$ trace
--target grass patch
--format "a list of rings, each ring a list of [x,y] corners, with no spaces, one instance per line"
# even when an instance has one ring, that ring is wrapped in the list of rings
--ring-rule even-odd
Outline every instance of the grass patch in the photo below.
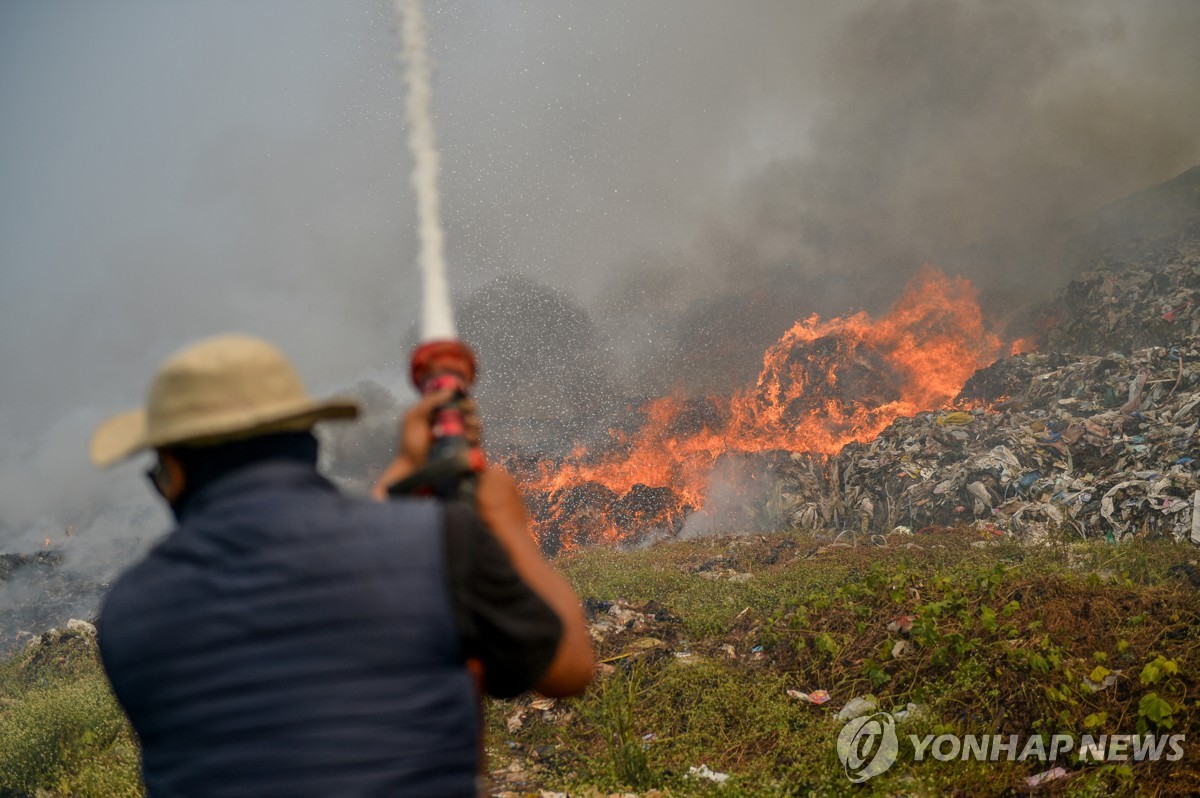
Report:
[[[0,796],[7,798],[75,796],[82,798],[130,798],[143,795],[138,748],[128,722],[110,690],[100,664],[94,638],[82,631],[50,632],[0,667]]]
[[[1181,734],[1200,742],[1196,688],[1200,665],[1200,606],[1190,548],[1164,543],[1105,544],[1060,538],[1036,547],[978,537],[968,530],[934,530],[927,533],[848,545],[798,533],[668,543],[629,553],[602,549],[575,552],[558,563],[585,601],[602,666],[595,684],[580,699],[552,702],[529,697],[487,704],[487,741],[496,790],[535,795],[542,789],[587,796],[632,792],[641,796],[986,795],[1027,795],[1026,778],[1058,763],[1068,774],[1037,791],[1057,795],[1200,795],[1200,757],[1187,742],[1181,761],[1080,763],[1071,755],[1060,761],[915,761],[908,738],[949,733],[1019,735],[1148,733]],[[91,636],[72,631],[49,634],[0,666],[0,796],[124,798],[141,795],[136,742],[108,689]],[[901,754],[893,767],[862,785],[849,783],[833,744],[844,724],[835,714],[853,698],[871,695],[881,711],[910,713],[897,721]],[[701,765],[729,777],[722,786],[688,773]],[[832,700],[818,706],[787,695],[827,690]]]
[[[717,785],[687,776],[689,768],[704,765],[729,775],[721,796],[1009,794],[1027,793],[1026,778],[1059,764],[1069,773],[1039,789],[1070,795],[1194,794],[1200,790],[1200,760],[1186,744],[1180,762],[1079,763],[1069,754],[1060,761],[915,761],[908,735],[946,734],[1017,735],[1023,745],[1032,735],[1181,734],[1200,740],[1194,684],[1200,667],[1200,599],[1179,564],[1191,551],[1167,543],[1080,543],[1063,538],[1031,547],[1006,539],[981,539],[967,530],[934,530],[926,534],[890,538],[885,545],[835,545],[802,533],[661,544],[638,552],[582,551],[559,562],[588,607],[604,673],[584,697],[535,712],[526,700],[490,703],[488,718],[493,765],[502,784],[586,794],[588,790],[658,790],[671,795],[711,795]],[[898,724],[901,756],[890,770],[863,785],[850,784],[836,755],[837,711],[855,696],[873,695],[882,711],[916,710]],[[828,690],[833,700],[819,707],[788,696],[787,690]]]

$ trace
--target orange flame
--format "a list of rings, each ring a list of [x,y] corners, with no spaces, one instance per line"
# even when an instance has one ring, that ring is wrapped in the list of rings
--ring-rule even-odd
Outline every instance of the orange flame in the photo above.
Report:
[[[564,462],[542,464],[526,477],[527,488],[541,498],[540,512],[535,500],[535,533],[544,546],[553,538],[564,548],[587,541],[618,540],[634,529],[678,523],[686,512],[703,505],[709,474],[721,455],[758,453],[773,450],[834,454],[848,443],[873,439],[897,418],[940,407],[950,402],[970,376],[1005,351],[1000,338],[987,329],[973,286],[962,277],[949,277],[928,264],[918,272],[889,311],[877,319],[864,312],[823,321],[815,315],[798,322],[766,351],[757,384],[726,399],[709,398],[700,414],[680,394],[655,399],[640,409],[646,420],[632,435],[612,430],[610,445],[596,455],[578,447]],[[662,491],[665,487],[675,497],[674,506]]]
[[[1014,340],[1010,346],[1008,354],[1013,356],[1037,352],[1038,348],[1036,339],[1022,337]]]
[[[1002,349],[1000,339],[987,330],[973,287],[962,277],[950,278],[928,264],[920,270],[891,309],[878,320],[863,312],[822,322],[816,315],[797,323],[766,352],[757,387],[734,398],[733,438],[742,452],[773,449],[834,454],[848,443],[873,439],[897,418],[940,407],[952,399],[975,370],[994,361]]]

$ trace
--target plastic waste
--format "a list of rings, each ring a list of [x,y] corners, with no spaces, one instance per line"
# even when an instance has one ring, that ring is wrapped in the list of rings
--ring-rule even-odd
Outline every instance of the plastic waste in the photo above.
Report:
[[[1026,785],[1031,788],[1036,787],[1042,784],[1065,777],[1069,775],[1069,771],[1059,766],[1026,778]]]
[[[805,702],[818,705],[827,703],[831,698],[827,691],[823,690],[817,690],[807,693],[793,689],[789,689],[785,692],[788,696]]]
[[[722,784],[730,778],[728,774],[711,770],[705,763],[698,766],[690,766],[687,775],[690,778],[707,780],[718,784]]]
[[[865,714],[870,711],[877,709],[878,705],[877,699],[873,696],[868,695],[853,698],[838,712],[836,716],[838,720],[849,720]]]

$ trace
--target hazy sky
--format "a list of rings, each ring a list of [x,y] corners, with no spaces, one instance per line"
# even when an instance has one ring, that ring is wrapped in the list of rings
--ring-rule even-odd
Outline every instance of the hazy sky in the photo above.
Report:
[[[1091,1],[811,0],[459,0],[430,3],[436,122],[443,147],[443,195],[451,279],[465,292],[503,273],[520,272],[577,298],[626,356],[676,345],[709,322],[756,347],[799,316],[881,301],[923,261],[979,240],[1091,209],[1200,163],[1200,3]],[[348,386],[364,376],[403,373],[402,341],[416,314],[412,201],[391,4],[372,0],[115,0],[111,2],[8,0],[0,15],[0,529],[66,515],[107,497],[117,479],[92,475],[84,462],[87,434],[100,417],[136,405],[157,362],[191,339],[230,328],[262,334],[283,345],[316,390]],[[1015,265],[1010,273],[971,274],[986,288],[1007,291],[1031,277]]]

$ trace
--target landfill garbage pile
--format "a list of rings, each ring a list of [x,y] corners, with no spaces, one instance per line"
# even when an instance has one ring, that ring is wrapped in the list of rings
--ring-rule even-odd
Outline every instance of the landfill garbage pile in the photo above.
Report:
[[[1200,328],[1200,166],[1194,167],[1173,179],[1116,202],[1081,221],[1073,235],[1048,247],[1063,263],[1049,262],[1046,269],[1060,272],[1065,262],[1074,280],[1054,301],[1038,307],[1017,325],[1019,334],[1036,336],[1042,350],[1101,355],[1115,350],[1127,354],[1148,346],[1170,346],[1186,335],[1196,335]]]
[[[1059,528],[1087,538],[1163,537],[1200,543],[1200,483],[1196,434],[1200,418],[1200,170],[1199,166],[1166,183],[1120,201],[1096,215],[1074,279],[1055,300],[1037,309],[1023,324],[1040,352],[1004,358],[975,373],[949,408],[899,419],[871,442],[849,445],[833,458],[795,454],[778,470],[784,480],[790,521],[797,526],[873,534],[967,523],[991,532],[1037,537]]]
[[[1128,353],[1147,346],[1164,345],[1200,333],[1200,223],[1198,219],[1191,243],[1177,245],[1164,266],[1145,263],[1104,266],[1082,273],[1068,287],[1059,301],[1042,309],[1042,317],[1053,323],[1045,337],[1045,348],[1052,351],[1098,354],[1115,351]]]
[[[796,527],[840,529],[869,534],[968,524],[993,533],[1040,537],[1056,529],[1070,529],[1083,538],[1167,537],[1200,543],[1200,449],[1195,438],[1200,421],[1200,340],[1188,326],[1173,346],[1150,346],[1125,354],[1092,355],[1030,354],[1005,358],[973,375],[951,408],[898,420],[872,442],[850,445],[830,459],[796,453],[780,469],[789,497],[788,517]],[[1200,280],[1200,264],[1190,265],[1191,276]]]

